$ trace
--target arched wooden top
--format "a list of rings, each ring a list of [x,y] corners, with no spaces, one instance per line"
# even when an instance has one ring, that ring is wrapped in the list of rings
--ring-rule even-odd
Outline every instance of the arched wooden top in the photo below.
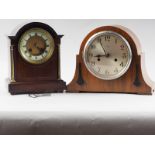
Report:
[[[60,44],[60,39],[64,36],[62,35],[58,35],[54,29],[48,25],[40,22],[33,22],[29,23],[25,25],[19,29],[15,36],[10,36],[8,37],[12,40],[16,40],[18,42],[21,37],[23,34],[24,33],[28,30],[34,28],[41,28],[49,32],[50,34],[54,39],[55,44]]]
[[[120,26],[121,27],[117,26],[101,26],[103,27],[99,27],[93,30],[86,36],[82,42],[81,47],[80,45],[80,50],[79,55],[83,55],[82,54],[87,43],[90,38],[97,33],[105,31],[110,31],[115,32],[123,36],[128,42],[130,46],[133,53],[131,54],[135,55],[139,55],[139,51],[138,53],[139,49],[136,47],[139,47],[138,43],[139,44],[137,40],[136,42],[136,40],[133,36],[135,35],[130,35],[134,33],[130,33],[132,32],[127,29],[127,28]]]

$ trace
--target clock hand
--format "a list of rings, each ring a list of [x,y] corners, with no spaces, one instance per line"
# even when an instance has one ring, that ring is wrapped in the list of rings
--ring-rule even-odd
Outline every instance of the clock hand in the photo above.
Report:
[[[103,55],[99,54],[93,57],[109,57],[111,55],[108,53],[105,55]]]
[[[107,55],[103,55],[97,54],[99,55],[93,56],[96,57],[105,57]]]
[[[101,39],[100,40],[100,44],[105,54],[106,56],[107,54],[102,44]]]
[[[36,47],[40,52],[42,48],[41,48],[37,46]]]
[[[35,47],[40,51],[38,52],[43,53],[45,49],[39,47]]]
[[[43,52],[45,50],[42,48],[38,47],[36,43],[34,45],[35,49],[36,48],[40,51],[38,52]]]

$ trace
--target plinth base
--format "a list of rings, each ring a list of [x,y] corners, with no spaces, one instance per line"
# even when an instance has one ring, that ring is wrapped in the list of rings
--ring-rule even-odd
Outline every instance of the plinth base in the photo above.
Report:
[[[66,83],[62,80],[54,80],[52,81],[46,81],[30,82],[11,82],[9,85],[9,91],[12,95],[21,94],[36,94],[49,93],[64,92],[62,91],[66,90]]]

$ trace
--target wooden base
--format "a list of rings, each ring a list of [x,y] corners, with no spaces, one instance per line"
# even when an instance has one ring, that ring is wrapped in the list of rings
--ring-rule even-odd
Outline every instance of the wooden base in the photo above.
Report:
[[[12,95],[21,94],[39,94],[46,93],[63,92],[65,89],[66,91],[66,83],[64,81],[60,80],[57,80],[53,81],[46,81],[30,82],[11,82],[9,85],[9,91]]]
[[[88,94],[94,93],[98,93],[111,94],[127,94],[131,95],[129,94],[134,95],[152,95],[153,92],[148,91],[150,92],[131,92],[129,91],[123,92],[124,91],[120,92],[122,91],[118,92],[112,91],[110,92],[106,91],[108,92],[103,91],[105,92],[100,91],[102,92],[98,91],[93,90],[95,91],[85,91],[81,90],[83,91],[79,90],[81,91],[71,90],[67,90],[66,93],[83,93],[87,94],[90,93]]]
[[[108,80],[102,80],[97,78],[91,74],[90,73],[86,68],[83,62],[81,57],[78,54],[76,61],[76,69],[74,77],[72,81],[68,84],[67,88],[67,92],[79,93],[121,93],[132,94],[151,95],[152,93],[152,88],[146,84],[146,83],[143,78],[141,69],[140,64],[140,57],[136,64],[134,61],[133,61],[131,66],[127,73],[120,78],[115,80],[111,80],[107,81]],[[138,71],[138,75],[137,73]]]

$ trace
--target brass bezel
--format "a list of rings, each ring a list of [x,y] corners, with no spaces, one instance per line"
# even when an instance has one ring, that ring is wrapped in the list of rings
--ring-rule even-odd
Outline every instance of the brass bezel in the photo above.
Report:
[[[22,58],[26,61],[32,64],[37,65],[42,64],[46,62],[52,57],[55,47],[54,39],[53,38],[49,32],[42,28],[32,28],[24,32],[22,36],[20,38],[18,44],[18,50]],[[26,56],[24,52],[24,51],[21,50],[21,42],[24,36],[30,33],[31,32],[39,32],[43,34],[47,37],[50,42],[50,50],[48,52],[47,56],[40,60],[33,60]]]

